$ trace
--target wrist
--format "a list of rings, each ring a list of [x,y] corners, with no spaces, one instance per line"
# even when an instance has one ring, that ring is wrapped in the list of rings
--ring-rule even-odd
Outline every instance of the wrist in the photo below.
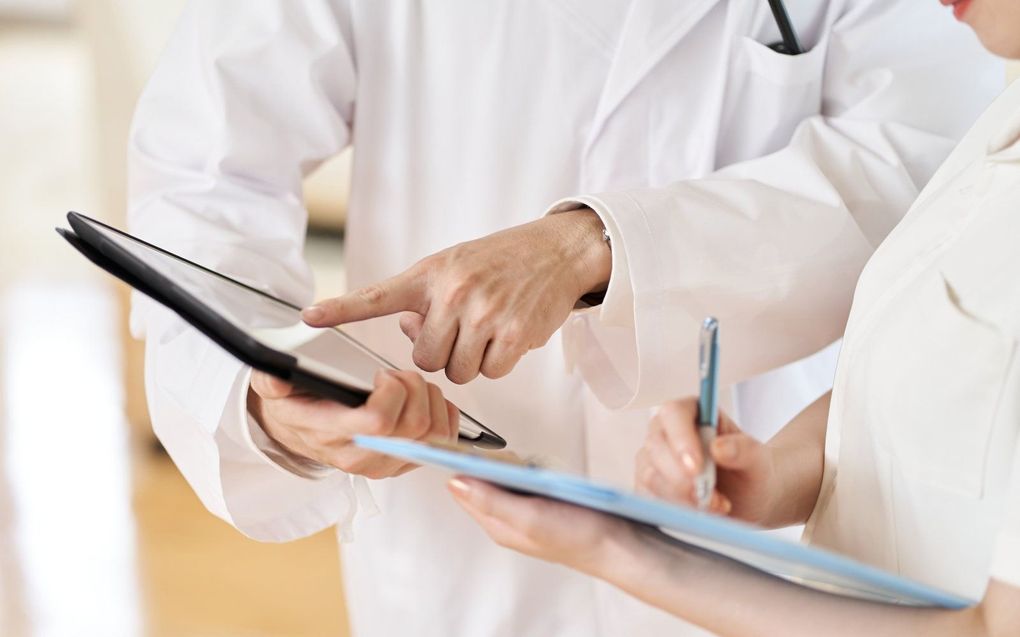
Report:
[[[813,508],[818,489],[807,483],[805,474],[797,465],[802,456],[798,449],[781,446],[765,445],[763,450],[766,455],[767,494],[765,499],[768,503],[764,519],[754,522],[766,528],[778,528],[805,523]]]
[[[247,390],[246,403],[246,408],[248,413],[259,427],[261,430],[266,431],[263,424],[264,418],[262,407],[262,400],[260,395],[249,385]]]
[[[553,216],[564,228],[561,244],[566,265],[572,271],[576,285],[577,298],[593,292],[601,292],[606,290],[611,275],[612,265],[612,256],[609,243],[605,239],[605,227],[599,216],[588,207],[559,213]]]
[[[249,385],[246,403],[248,415],[264,436],[266,441],[273,445],[290,459],[299,463],[310,463],[319,464],[316,460],[307,457],[292,450],[274,434],[271,417],[266,413],[264,399]]]
[[[591,561],[579,569],[589,575],[619,586],[635,579],[640,579],[649,562],[648,553],[655,551],[648,538],[643,536],[639,528],[632,524],[621,521],[614,532],[606,533],[604,540]]]

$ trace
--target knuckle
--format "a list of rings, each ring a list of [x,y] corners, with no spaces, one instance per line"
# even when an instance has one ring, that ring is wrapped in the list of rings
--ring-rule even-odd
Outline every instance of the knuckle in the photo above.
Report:
[[[488,329],[495,323],[496,313],[495,309],[490,306],[471,314],[466,321],[466,325],[469,330],[476,331],[482,331]]]
[[[418,439],[424,437],[430,432],[432,421],[431,417],[427,414],[412,417],[407,424],[409,432],[413,438]]]
[[[375,304],[383,300],[385,296],[385,292],[383,288],[376,284],[373,284],[360,289],[355,293],[358,298],[368,304]]]
[[[386,460],[377,454],[360,450],[351,455],[346,462],[346,467],[340,467],[346,472],[374,480],[381,479],[389,476]]]
[[[394,429],[394,424],[380,414],[373,414],[366,424],[366,430],[370,435],[383,436],[391,434]]]
[[[434,354],[428,351],[416,347],[412,354],[412,361],[417,367],[427,372],[434,372],[438,371],[443,367],[438,362]]]
[[[485,362],[480,369],[481,374],[487,378],[492,379],[497,379],[505,376],[510,372],[510,367],[505,362],[499,363],[493,363]]]
[[[422,274],[440,268],[445,258],[444,252],[436,253],[424,257],[419,260],[410,268],[410,272],[414,274]]]
[[[660,422],[660,426],[665,426],[677,420],[682,420],[686,418],[690,418],[692,414],[696,412],[697,399],[687,398],[671,401],[663,405],[660,411],[665,420]]]
[[[514,349],[523,347],[526,331],[523,325],[520,321],[512,321],[503,328],[501,333],[497,338],[498,342],[505,346]]]
[[[467,383],[474,379],[477,375],[477,372],[472,372],[460,366],[450,366],[445,370],[446,377],[455,384],[462,385]]]
[[[419,374],[411,370],[400,370],[396,372],[398,377],[413,390],[422,388],[426,385],[424,378]]]
[[[647,452],[646,448],[642,447],[635,456],[635,469],[636,475],[640,477],[642,473],[648,466]]]
[[[348,473],[367,477],[372,470],[372,458],[368,453],[361,450],[354,450],[342,456],[336,466]]]
[[[343,471],[353,474],[360,474],[361,465],[363,456],[359,451],[354,451],[346,450],[346,451],[334,453],[329,456],[329,464]]]
[[[453,307],[458,306],[464,303],[470,295],[474,285],[473,277],[471,275],[459,274],[450,281],[444,290],[441,296],[441,302],[446,305]]]
[[[484,368],[483,373],[490,378],[499,378],[510,373],[525,354],[526,350],[524,348],[513,345],[508,346],[504,343],[495,345],[490,347],[493,353],[487,357],[483,362]]]
[[[448,420],[449,429],[449,434],[452,438],[456,438],[459,432],[460,412],[456,405],[449,401],[445,401],[446,407],[446,413]]]
[[[659,416],[664,417],[673,417],[679,414],[681,409],[680,405],[680,401],[671,401],[662,405],[659,412]],[[660,419],[655,419],[661,427],[662,424]]]
[[[361,474],[366,478],[372,480],[380,480],[390,476],[390,472],[380,465],[372,463],[365,468]]]
[[[640,471],[639,482],[646,486],[649,490],[657,482],[656,478],[657,472],[652,464],[646,464]]]
[[[636,466],[634,471],[633,478],[634,483],[637,490],[642,490],[644,486],[644,467],[640,466]]]
[[[417,336],[420,331],[422,322],[421,316],[419,314],[411,312],[405,312],[400,315],[399,322],[399,326],[403,333],[413,340]]]

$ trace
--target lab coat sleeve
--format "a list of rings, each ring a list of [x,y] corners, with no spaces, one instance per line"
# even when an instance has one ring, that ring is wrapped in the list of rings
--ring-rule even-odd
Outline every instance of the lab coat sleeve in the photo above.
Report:
[[[312,299],[312,279],[301,252],[306,222],[301,193],[303,175],[350,143],[349,125],[354,103],[355,67],[350,48],[348,9],[340,2],[310,0],[306,2],[225,0],[217,2],[195,1],[187,8],[138,105],[130,137],[129,226],[133,233],[214,269],[247,280],[301,305]],[[131,319],[133,333],[146,341],[146,390],[154,431],[207,509],[251,537],[267,541],[285,541],[315,532],[352,516],[356,504],[349,475],[299,462],[264,437],[247,415],[245,405],[250,371],[169,311],[136,294]]]
[[[869,1],[854,3],[822,38],[826,51],[821,113],[802,121],[786,146],[767,156],[732,164],[700,179],[682,181],[663,187],[571,197],[552,206],[551,212],[587,205],[601,216],[612,238],[614,272],[602,307],[571,318],[562,332],[568,362],[579,370],[598,398],[610,408],[651,406],[696,390],[697,327],[708,314],[719,318],[722,332],[722,381],[736,382],[802,358],[838,339],[844,329],[856,279],[872,252],[904,214],[941,161],[1003,85],[1002,68],[980,48],[972,33],[949,20],[932,21],[920,3]]]

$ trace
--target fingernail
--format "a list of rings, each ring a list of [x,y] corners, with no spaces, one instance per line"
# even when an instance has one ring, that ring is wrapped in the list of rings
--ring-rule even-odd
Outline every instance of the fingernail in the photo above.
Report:
[[[469,484],[458,478],[454,478],[448,481],[449,488],[457,495],[467,498],[470,496],[471,488]]]
[[[717,458],[723,460],[731,460],[735,458],[737,454],[737,447],[736,442],[731,438],[724,437],[716,440],[713,444],[714,453]]]
[[[681,461],[684,466],[690,473],[694,474],[698,473],[697,464],[692,454],[688,452],[684,452],[681,456]]]
[[[732,504],[730,500],[724,496],[721,496],[722,511],[724,515],[728,515],[732,509]]]
[[[321,320],[324,316],[324,309],[318,306],[312,306],[302,310],[301,315],[303,320],[314,322]]]

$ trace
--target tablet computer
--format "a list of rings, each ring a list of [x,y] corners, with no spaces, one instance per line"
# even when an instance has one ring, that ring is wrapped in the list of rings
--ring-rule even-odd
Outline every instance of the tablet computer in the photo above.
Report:
[[[71,229],[57,228],[59,234],[95,264],[171,310],[242,362],[312,393],[354,407],[364,403],[372,390],[374,374],[379,368],[394,369],[392,365],[339,328],[310,328],[301,319],[299,307],[264,291],[226,276],[80,213],[70,212],[66,216]],[[507,446],[504,439],[462,411],[459,425],[461,441],[480,448],[497,449]]]
[[[855,598],[902,605],[959,609],[974,605],[975,601],[883,570],[817,547],[780,538],[752,525],[692,508],[645,497],[631,492],[595,482],[581,476],[547,469],[510,457],[508,453],[476,450],[447,443],[418,442],[404,439],[358,436],[354,442],[361,447],[418,464],[430,465],[490,482],[515,491],[542,496],[615,515],[662,531],[675,540],[745,564],[756,569],[812,589]]]

